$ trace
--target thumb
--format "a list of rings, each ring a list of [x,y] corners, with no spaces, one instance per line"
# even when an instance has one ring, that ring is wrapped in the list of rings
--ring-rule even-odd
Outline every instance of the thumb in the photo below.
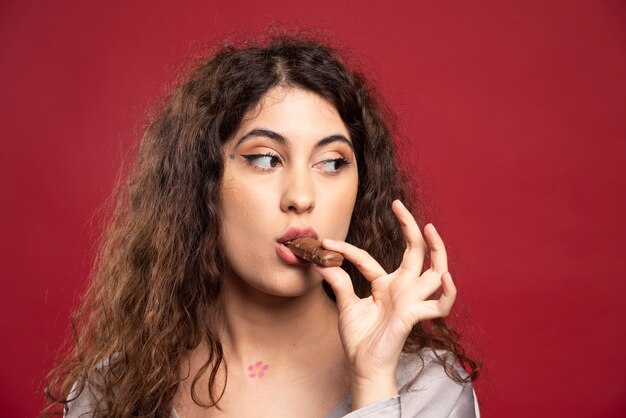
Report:
[[[340,312],[353,303],[359,300],[358,296],[355,294],[352,282],[350,277],[341,267],[324,267],[316,266],[316,271],[328,282],[335,294],[337,303],[337,307]]]

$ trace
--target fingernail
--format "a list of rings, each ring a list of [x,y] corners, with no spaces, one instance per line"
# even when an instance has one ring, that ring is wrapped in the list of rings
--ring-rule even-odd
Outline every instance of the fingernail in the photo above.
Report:
[[[325,246],[331,246],[335,245],[336,241],[332,239],[328,238],[324,238],[323,240],[322,238],[322,245]]]
[[[431,225],[433,229],[435,232],[436,233],[438,234],[438,232],[435,227],[434,224],[431,223]]]

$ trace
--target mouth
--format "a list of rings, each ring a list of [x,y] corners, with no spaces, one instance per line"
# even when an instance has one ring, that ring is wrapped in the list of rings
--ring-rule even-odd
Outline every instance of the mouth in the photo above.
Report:
[[[287,230],[282,236],[277,239],[277,242],[283,244],[287,243],[297,238],[308,237],[315,238],[313,239],[318,239],[318,235],[316,231],[312,227],[308,226],[302,226],[300,227],[292,227]]]
[[[302,226],[300,227],[291,227],[280,237],[276,241],[276,252],[280,258],[287,264],[295,266],[305,266],[311,263],[297,256],[285,245],[297,238],[308,237],[318,239],[318,235],[312,227],[308,226]]]
[[[275,250],[279,258],[285,263],[292,266],[307,266],[311,264],[310,262],[303,259],[297,256],[287,247],[282,243],[276,243]]]

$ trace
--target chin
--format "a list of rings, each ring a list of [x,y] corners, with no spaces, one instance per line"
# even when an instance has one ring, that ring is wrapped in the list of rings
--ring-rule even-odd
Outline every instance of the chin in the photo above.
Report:
[[[262,275],[259,279],[252,281],[245,280],[249,286],[262,293],[272,296],[289,298],[296,297],[300,297],[312,291],[320,286],[323,280],[321,276],[319,275],[312,268],[307,270],[297,269],[300,271],[287,271],[277,276],[263,278]]]
[[[257,289],[260,291],[272,296],[290,298],[303,296],[317,288],[319,286],[321,286],[322,281],[321,277],[317,280],[313,281],[284,281],[279,284],[267,286]]]
[[[224,273],[224,282],[230,284],[231,290],[245,297],[264,297],[261,295],[290,298],[302,296],[322,285],[323,278],[314,270],[313,265],[297,267],[283,266],[262,259],[255,263],[247,263],[242,265],[230,264]],[[253,269],[255,265],[267,266],[262,269]]]

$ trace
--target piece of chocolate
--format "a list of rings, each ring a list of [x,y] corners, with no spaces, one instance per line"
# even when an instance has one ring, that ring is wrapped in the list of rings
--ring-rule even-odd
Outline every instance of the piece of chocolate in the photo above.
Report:
[[[295,255],[306,260],[314,263],[323,267],[341,266],[344,258],[341,253],[336,252],[323,249],[321,242],[313,238],[307,237],[299,238],[284,243]]]

